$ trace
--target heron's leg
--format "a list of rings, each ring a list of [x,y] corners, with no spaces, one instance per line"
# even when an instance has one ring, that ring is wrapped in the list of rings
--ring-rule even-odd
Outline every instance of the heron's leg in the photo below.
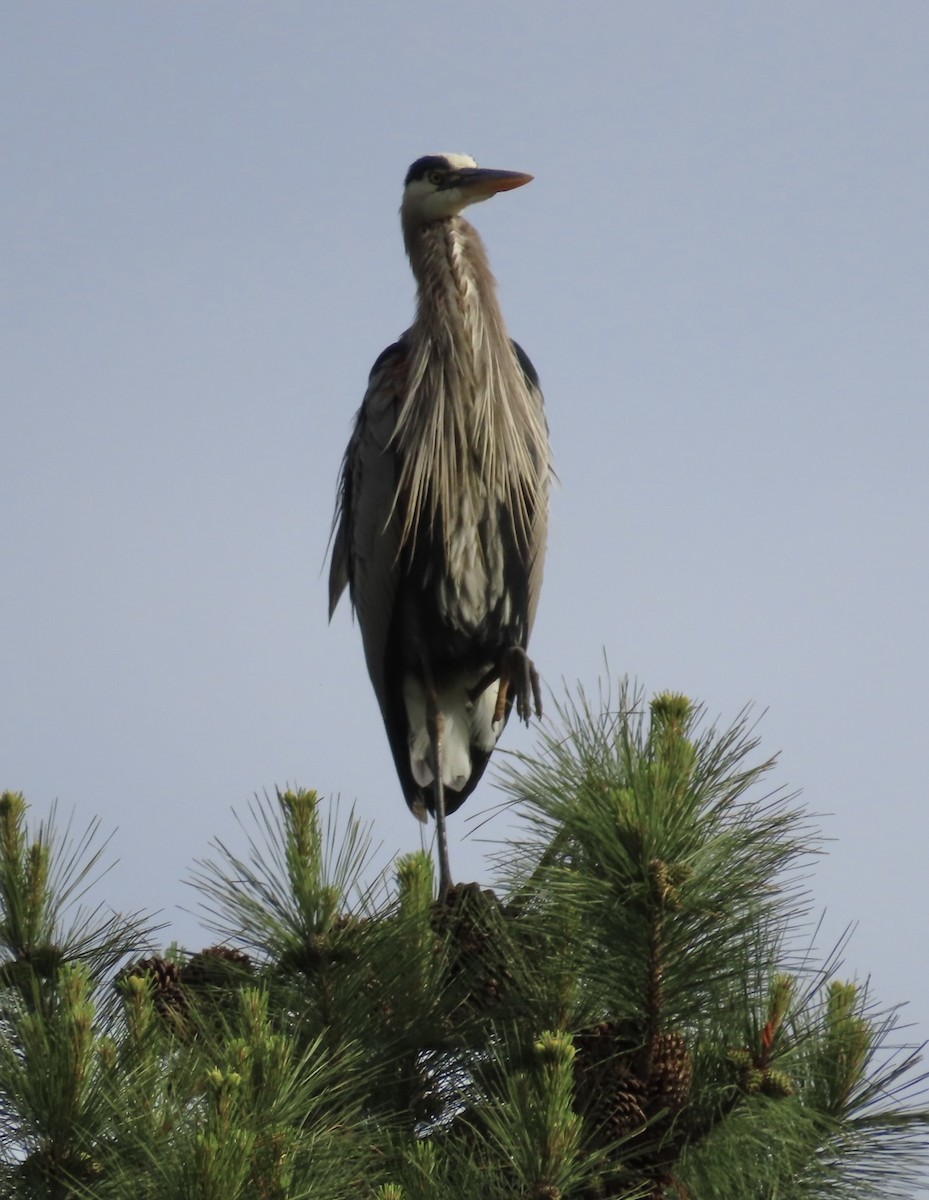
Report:
[[[496,703],[492,721],[495,726],[502,721],[506,710],[506,704],[509,688],[509,678],[505,675],[500,678]]]
[[[506,689],[512,688],[518,716],[527,724],[534,712],[537,717],[542,717],[541,685],[538,671],[524,648],[516,644],[508,649],[503,657],[501,676],[501,690],[503,701],[498,698],[498,709],[506,702]]]
[[[499,678],[500,684],[493,717],[494,725],[502,720],[505,712],[508,695],[511,688],[516,702],[518,716],[527,723],[534,712],[537,717],[542,717],[542,707],[540,679],[534,664],[523,647],[514,644],[502,656],[500,667],[492,666],[468,693],[469,700],[474,703],[487,687]]]
[[[444,788],[442,772],[442,743],[444,731],[444,715],[439,707],[436,692],[431,677],[427,675],[426,684],[426,722],[432,756],[432,766],[434,781],[434,802],[436,825],[436,835],[439,865],[439,900],[443,902],[451,886],[450,869],[447,842]]]

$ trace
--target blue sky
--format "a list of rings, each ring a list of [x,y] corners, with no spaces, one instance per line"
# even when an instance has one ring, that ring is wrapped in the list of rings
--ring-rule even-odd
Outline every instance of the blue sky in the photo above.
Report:
[[[831,841],[811,880],[827,943],[858,922],[845,962],[887,1002],[908,1001],[916,1039],[929,1033],[925,914],[927,601],[929,329],[929,49],[929,8],[921,3],[421,3],[271,3],[3,5],[0,84],[3,132],[2,525],[0,784],[23,790],[41,815],[55,797],[80,826],[99,815],[119,860],[101,892],[115,907],[160,909],[181,941],[208,940],[179,905],[196,903],[181,882],[255,792],[294,782],[355,802],[387,855],[419,844],[419,829],[404,807],[347,606],[327,626],[324,561],[339,461],[373,359],[411,320],[413,290],[396,219],[405,167],[421,154],[451,149],[537,176],[532,185],[476,209],[510,326],[543,377],[557,471],[546,582],[532,649],[548,687],[597,682],[604,659],[651,690],[685,690],[726,725],[747,702],[758,706],[764,751],[782,751],[776,782],[800,789]],[[476,826],[501,797],[487,781],[453,822],[452,866],[459,878],[487,878],[485,839],[506,824]],[[534,735],[509,727],[504,745],[528,750]]]

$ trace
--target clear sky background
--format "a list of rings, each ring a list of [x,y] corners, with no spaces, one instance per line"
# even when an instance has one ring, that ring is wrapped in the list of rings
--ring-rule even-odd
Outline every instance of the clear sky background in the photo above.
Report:
[[[195,948],[210,939],[179,906],[197,902],[183,881],[216,834],[239,845],[233,817],[256,791],[296,782],[356,803],[386,855],[419,845],[419,828],[403,804],[347,604],[327,626],[324,560],[340,457],[374,357],[410,322],[414,292],[396,218],[406,166],[420,154],[453,150],[537,176],[532,185],[473,210],[499,280],[506,319],[543,377],[557,469],[546,583],[531,649],[549,688],[596,683],[604,668],[699,698],[726,726],[749,701],[757,706],[765,752],[782,751],[775,782],[802,790],[831,842],[812,879],[824,948],[857,921],[845,962],[887,1003],[908,1000],[914,1040],[929,1034],[926,940],[929,437],[929,5],[919,2],[629,3],[161,3],[3,3],[0,48],[2,346],[0,350],[0,786],[23,790],[40,816],[55,797],[80,828],[97,815],[119,861],[99,894],[116,907],[161,910],[172,935]],[[504,835],[506,818],[475,828],[501,797],[488,780],[453,821],[452,868],[460,879],[489,879],[485,838]],[[512,723],[503,744],[528,749],[534,738]]]

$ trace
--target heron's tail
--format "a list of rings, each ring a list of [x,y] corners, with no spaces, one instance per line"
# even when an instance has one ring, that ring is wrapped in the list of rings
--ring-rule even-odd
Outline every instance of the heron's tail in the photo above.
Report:
[[[440,757],[443,785],[456,793],[465,790],[472,773],[472,751],[477,750],[485,757],[494,749],[500,730],[493,722],[498,688],[492,683],[472,702],[468,691],[480,681],[482,674],[477,672],[473,679],[459,678],[449,685],[437,688],[438,707],[443,717],[443,737]],[[410,764],[414,781],[423,789],[433,784],[432,753],[427,725],[425,691],[420,680],[408,676],[404,683],[404,695],[410,732]]]

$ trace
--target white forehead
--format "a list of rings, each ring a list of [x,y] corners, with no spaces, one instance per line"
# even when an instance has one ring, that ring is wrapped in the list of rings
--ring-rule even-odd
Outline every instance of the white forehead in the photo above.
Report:
[[[454,170],[476,168],[478,164],[474,158],[465,154],[449,153],[445,153],[441,155],[449,164]]]

